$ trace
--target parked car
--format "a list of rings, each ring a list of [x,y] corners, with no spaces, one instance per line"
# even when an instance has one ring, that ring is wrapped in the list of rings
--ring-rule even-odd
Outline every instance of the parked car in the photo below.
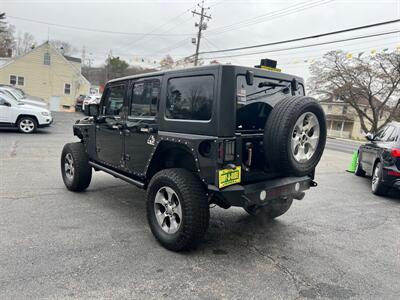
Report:
[[[86,97],[83,101],[82,107],[82,111],[85,111],[85,108],[90,104],[99,104],[101,99],[101,95],[95,94],[97,95],[90,95]]]
[[[31,98],[25,94],[22,93],[20,89],[9,86],[0,86],[0,93],[2,93],[8,96],[9,97],[13,98],[17,101],[32,105],[43,107],[48,109],[49,105],[45,102],[43,101],[35,100]]]
[[[75,105],[75,111],[78,112],[82,112],[83,110],[83,101],[88,97],[85,95],[79,95],[76,100]]]
[[[268,218],[278,218],[290,208],[294,199],[302,199],[307,189],[317,185],[314,181],[315,170],[324,150],[326,138],[326,124],[324,112],[317,101],[305,95],[304,81],[296,76],[254,68],[226,65],[212,65],[196,68],[143,74],[112,80],[106,85],[100,105],[91,103],[86,109],[89,116],[76,122],[72,132],[82,141],[65,145],[61,155],[61,173],[65,186],[72,191],[83,191],[90,185],[93,170],[105,172],[141,188],[147,189],[147,217],[152,233],[164,247],[176,251],[191,248],[201,240],[209,225],[209,205],[217,205],[226,209],[232,206],[242,207],[248,214]]]
[[[33,133],[39,128],[50,126],[53,121],[53,118],[49,110],[42,107],[27,104],[21,101],[16,100],[4,94],[0,94],[0,127],[16,127],[20,132],[25,133]]]
[[[23,95],[24,98],[30,99],[36,101],[42,102],[46,104],[46,102],[43,98],[31,95],[27,93],[22,89],[18,87],[12,85],[0,84],[0,88],[1,86],[5,87],[9,87],[13,88],[18,91],[19,91],[19,93]]]
[[[355,174],[358,176],[371,176],[372,180],[371,185],[372,193],[379,195],[386,195],[391,188],[400,189],[400,122],[391,122],[380,130],[375,135],[368,133],[366,137],[368,139],[368,143],[359,147],[357,164]]]

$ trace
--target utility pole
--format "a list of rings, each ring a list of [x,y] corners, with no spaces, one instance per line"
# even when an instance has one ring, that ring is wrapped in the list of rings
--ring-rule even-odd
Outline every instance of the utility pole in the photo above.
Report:
[[[211,15],[207,15],[204,10],[208,10],[211,8],[204,8],[204,0],[201,3],[196,5],[200,8],[200,13],[195,10],[192,11],[193,15],[199,15],[200,17],[200,21],[199,23],[195,22],[195,26],[198,27],[198,31],[196,44],[196,48],[194,64],[196,67],[198,63],[198,57],[200,46],[200,42],[202,35],[202,31],[207,29],[207,23],[204,22],[204,19],[210,20],[211,19]]]

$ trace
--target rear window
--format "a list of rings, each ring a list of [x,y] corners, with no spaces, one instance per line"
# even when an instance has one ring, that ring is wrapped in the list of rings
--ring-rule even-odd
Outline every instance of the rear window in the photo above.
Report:
[[[214,77],[211,75],[207,75],[203,76],[196,76],[176,78],[169,79],[167,90],[166,118],[171,119],[196,120],[206,121],[211,119],[212,107],[214,100]]]

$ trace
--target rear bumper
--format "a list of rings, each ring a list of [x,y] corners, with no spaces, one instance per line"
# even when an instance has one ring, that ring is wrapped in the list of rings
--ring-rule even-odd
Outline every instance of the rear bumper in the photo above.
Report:
[[[400,180],[397,180],[393,182],[393,188],[395,188],[399,190],[400,190]]]
[[[396,169],[398,168],[393,167],[393,168],[384,169],[383,176],[383,184],[389,187],[395,188],[400,190],[400,170]]]
[[[316,183],[308,176],[304,176],[302,177],[289,177],[273,179],[271,180],[244,185],[237,184],[221,189],[213,185],[208,185],[208,190],[209,194],[225,207],[233,206],[246,207],[254,205],[264,205],[274,199],[291,196],[296,197],[301,199],[304,194],[304,191],[309,189],[312,186],[316,186]],[[263,200],[261,195],[262,191],[266,196]]]

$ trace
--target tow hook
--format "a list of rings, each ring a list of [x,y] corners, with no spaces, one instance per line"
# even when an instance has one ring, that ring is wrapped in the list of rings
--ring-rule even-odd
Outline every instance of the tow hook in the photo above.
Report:
[[[312,180],[311,179],[310,186],[310,187],[314,187],[318,186],[317,182],[316,182]]]

